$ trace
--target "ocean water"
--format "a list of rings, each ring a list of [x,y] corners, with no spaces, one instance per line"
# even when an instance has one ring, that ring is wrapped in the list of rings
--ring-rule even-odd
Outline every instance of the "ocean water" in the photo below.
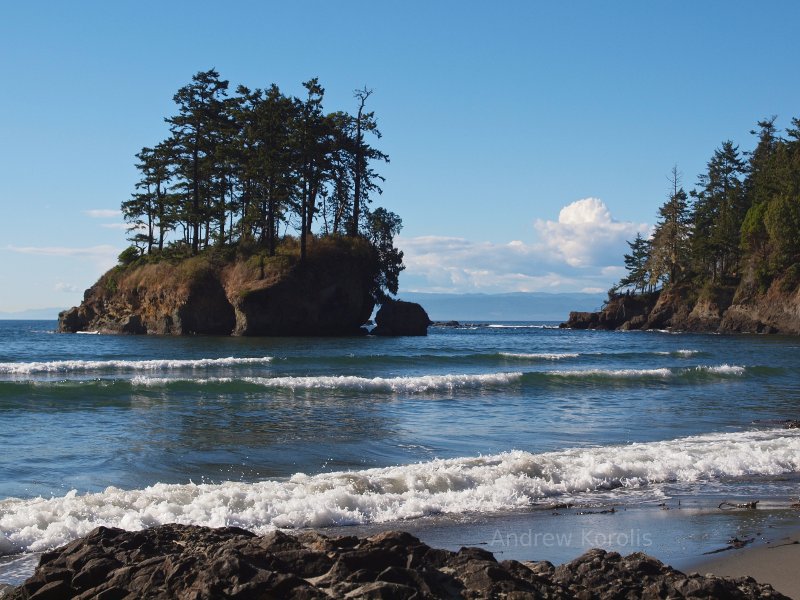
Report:
[[[785,429],[781,421],[800,418],[800,339],[788,337],[557,330],[552,323],[494,323],[455,328],[432,327],[426,338],[312,338],[144,337],[54,334],[54,321],[0,321],[0,581],[16,581],[27,556],[64,543],[102,524],[134,529],[167,522],[241,526],[261,533],[276,528],[401,528],[436,531],[443,526],[474,527],[555,506],[572,505],[588,514],[604,514],[610,507],[636,516],[643,507],[694,506],[704,515],[724,500],[757,498],[784,523],[793,519],[784,509],[799,492],[800,430]],[[540,545],[538,559],[565,555]],[[636,518],[655,526],[655,511]]]

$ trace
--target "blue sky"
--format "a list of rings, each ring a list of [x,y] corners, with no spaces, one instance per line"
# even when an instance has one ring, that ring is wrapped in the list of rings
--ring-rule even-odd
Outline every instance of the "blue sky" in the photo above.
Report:
[[[407,258],[400,291],[484,292],[605,290],[619,277],[624,241],[649,228],[668,188],[666,176],[676,162],[690,188],[716,146],[730,137],[744,149],[752,147],[750,132],[758,119],[775,114],[781,128],[800,113],[796,31],[800,2],[383,2],[33,2],[0,3],[0,204],[5,223],[0,244],[0,311],[72,306],[126,245],[117,210],[137,181],[133,154],[167,136],[163,118],[173,113],[172,95],[198,71],[215,67],[225,79],[257,88],[275,82],[287,93],[300,93],[301,82],[317,75],[326,89],[325,108],[354,110],[353,89],[366,85],[375,91],[370,100],[384,135],[379,145],[392,159],[381,171],[388,178],[378,202],[401,215],[405,226],[399,242]]]

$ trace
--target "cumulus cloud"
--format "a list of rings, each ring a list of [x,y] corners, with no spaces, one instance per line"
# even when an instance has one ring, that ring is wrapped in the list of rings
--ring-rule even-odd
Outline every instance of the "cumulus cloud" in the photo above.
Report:
[[[590,197],[576,201],[562,208],[556,221],[536,219],[534,226],[543,245],[551,252],[561,257],[566,264],[573,267],[585,267],[592,266],[603,267],[619,262],[621,256],[619,250],[627,239],[633,239],[637,233],[646,233],[649,228],[646,224],[618,221],[612,218],[610,211],[600,199]]]
[[[397,244],[404,252],[406,269],[401,276],[401,287],[410,291],[444,292],[581,291],[593,293],[606,290],[623,275],[622,255],[627,248],[625,241],[649,230],[647,225],[615,220],[603,202],[595,198],[586,198],[572,203],[561,209],[557,221],[539,220],[534,221],[531,241],[514,240],[504,243],[478,242],[456,237],[426,236],[412,238],[398,237]]]
[[[116,209],[90,209],[83,212],[91,218],[113,218],[120,217],[121,215],[120,211]]]

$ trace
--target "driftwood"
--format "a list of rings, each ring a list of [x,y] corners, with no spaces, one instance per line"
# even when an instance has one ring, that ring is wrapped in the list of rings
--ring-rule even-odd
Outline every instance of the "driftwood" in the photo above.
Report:
[[[742,540],[737,537],[735,537],[727,541],[729,545],[725,547],[716,549],[702,554],[707,555],[715,554],[727,551],[736,549],[740,549],[753,542],[755,538],[750,538]]]
[[[757,505],[760,501],[756,500],[751,502],[741,503],[733,503],[724,501],[718,505],[718,508],[722,510],[743,509],[747,509],[749,510],[756,509]]]

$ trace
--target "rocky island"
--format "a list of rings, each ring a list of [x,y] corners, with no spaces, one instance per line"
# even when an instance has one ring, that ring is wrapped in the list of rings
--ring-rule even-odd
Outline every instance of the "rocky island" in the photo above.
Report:
[[[86,291],[82,304],[60,313],[58,331],[139,334],[186,335],[199,334],[257,336],[360,335],[376,304],[382,305],[376,319],[376,335],[426,335],[429,319],[421,307],[391,299],[397,293],[403,255],[392,242],[403,225],[399,216],[381,207],[370,209],[371,196],[380,193],[381,178],[372,165],[389,158],[367,142],[367,134],[380,138],[374,114],[364,109],[372,90],[356,90],[357,110],[353,115],[340,111],[325,113],[322,107],[324,89],[315,78],[304,83],[304,98],[286,96],[275,86],[252,90],[239,85],[234,96],[228,97],[229,82],[212,69],[198,74],[174,95],[178,113],[166,119],[171,135],[152,147],[145,147],[136,155],[141,176],[134,193],[120,206],[133,244],[120,254],[118,263]]]

